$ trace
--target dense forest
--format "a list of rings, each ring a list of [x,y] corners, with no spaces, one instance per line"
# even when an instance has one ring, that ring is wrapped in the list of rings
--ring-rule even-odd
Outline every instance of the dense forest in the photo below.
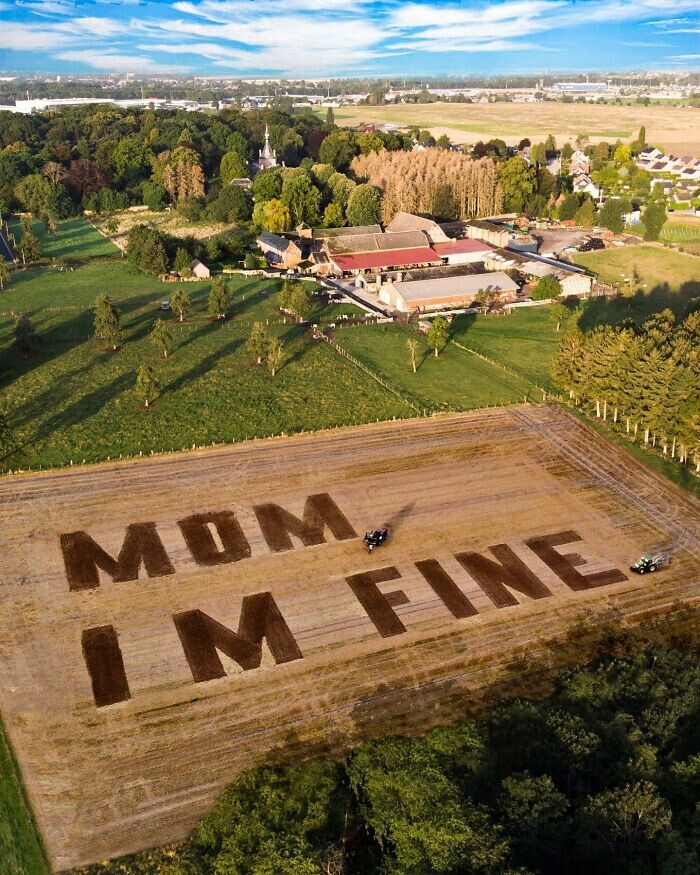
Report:
[[[650,316],[639,329],[631,322],[613,326],[605,325],[585,333],[576,327],[564,336],[552,365],[552,374],[556,383],[568,392],[571,400],[594,408],[597,417],[625,430],[627,434],[642,438],[645,445],[659,446],[664,454],[684,464],[690,459],[700,472],[700,311],[695,306],[697,302],[691,302],[692,312],[679,324],[669,309]]]
[[[418,738],[391,736],[367,742],[342,762],[314,761],[286,768],[261,768],[244,772],[229,786],[188,844],[90,868],[91,873],[196,875],[319,875],[323,873],[427,875],[442,873],[489,873],[505,875],[689,875],[700,871],[700,657],[695,652],[655,647],[638,654],[603,658],[591,665],[562,671],[552,696],[544,701],[511,700],[495,708],[487,719],[437,728]]]

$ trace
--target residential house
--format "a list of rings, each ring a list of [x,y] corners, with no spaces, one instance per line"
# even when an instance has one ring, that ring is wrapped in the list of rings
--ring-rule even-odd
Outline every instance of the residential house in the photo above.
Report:
[[[594,200],[598,200],[601,195],[601,189],[593,182],[588,174],[581,173],[573,180],[573,191],[576,193],[585,193],[590,195]]]
[[[569,175],[573,176],[579,173],[589,174],[590,168],[590,164],[588,156],[582,151],[577,149],[573,153],[569,162],[568,169]]]

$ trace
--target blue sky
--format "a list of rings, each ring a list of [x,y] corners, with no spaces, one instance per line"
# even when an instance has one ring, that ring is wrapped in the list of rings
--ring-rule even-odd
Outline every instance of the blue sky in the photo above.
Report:
[[[194,75],[324,77],[338,75],[396,75],[475,74],[591,70],[679,70],[700,68],[700,5],[698,0],[504,0],[497,2],[434,0],[143,0],[0,0],[0,69],[5,71],[181,73]]]

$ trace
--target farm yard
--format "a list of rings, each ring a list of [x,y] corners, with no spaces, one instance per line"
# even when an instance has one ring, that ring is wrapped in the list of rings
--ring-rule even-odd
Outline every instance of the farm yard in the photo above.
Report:
[[[244,767],[345,751],[356,742],[397,729],[409,733],[480,712],[489,688],[528,658],[580,658],[586,639],[577,638],[576,653],[559,646],[571,628],[630,627],[700,596],[700,558],[692,526],[698,504],[555,407],[531,406],[367,426],[331,434],[296,436],[171,457],[0,481],[0,535],[6,550],[0,578],[2,659],[0,705],[53,866],[62,869],[184,837],[226,783]],[[295,643],[263,648],[260,667],[243,671],[225,645],[221,677],[193,682],[194,651],[186,658],[172,616],[205,615],[234,630],[244,595],[269,591]],[[151,519],[173,568],[117,583],[103,572],[89,590],[64,568],[58,536],[83,530],[112,555],[118,555],[127,524]],[[130,694],[96,709],[93,695],[110,688],[109,676],[88,673],[80,647],[81,634],[108,626],[116,630]],[[234,511],[250,551],[197,565],[202,545],[175,522]],[[536,599],[525,579],[506,597],[467,550],[487,557],[491,544],[506,544],[545,587]],[[270,503],[299,516],[310,495],[327,496],[338,511],[324,517],[334,527],[319,536],[295,527],[287,550],[284,517],[271,528]],[[649,579],[626,574],[628,563],[654,545],[673,545],[674,569]],[[379,614],[356,575],[380,567],[394,594]],[[368,557],[355,533],[387,520],[393,532],[380,557]],[[540,671],[516,686],[534,695],[547,681]],[[552,534],[560,546],[557,555],[545,552],[541,538]],[[571,567],[555,558],[574,550]]]
[[[436,138],[445,132],[455,143],[471,143],[496,137],[502,138],[511,146],[524,137],[540,142],[552,133],[560,147],[566,140],[573,141],[580,134],[588,135],[591,142],[620,140],[629,141],[635,137],[641,125],[646,127],[648,142],[673,154],[700,154],[700,123],[697,110],[686,107],[664,106],[619,106],[554,102],[526,103],[467,104],[446,103],[343,107],[335,111],[335,122],[342,126],[355,126],[365,123],[381,124],[390,123],[400,126],[416,126],[429,130]]]

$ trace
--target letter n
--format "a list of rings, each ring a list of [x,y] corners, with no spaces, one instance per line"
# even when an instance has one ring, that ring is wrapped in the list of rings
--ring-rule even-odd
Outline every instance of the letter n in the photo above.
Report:
[[[262,658],[262,641],[266,640],[275,661],[278,664],[304,658],[270,592],[243,597],[238,632],[234,632],[200,610],[193,610],[174,615],[173,619],[195,682],[201,682],[222,677],[226,674],[217,651],[219,650],[235,661],[244,671],[259,668]]]
[[[97,544],[91,536],[82,531],[60,535],[60,540],[68,583],[71,591],[95,588],[100,584],[98,568],[109,574],[115,582],[137,580],[142,563],[149,577],[155,577],[173,574],[175,570],[168,556],[157,532],[155,522],[133,523],[127,527],[125,538],[118,556],[116,560]]]
[[[299,538],[305,546],[317,545],[325,542],[324,529],[328,527],[336,539],[341,540],[356,538],[357,534],[328,493],[311,495],[306,499],[302,520],[276,504],[266,504],[255,506],[254,510],[266,542],[272,551],[278,552],[294,549],[290,534]]]
[[[513,589],[534,599],[550,596],[551,592],[507,545],[500,544],[489,547],[490,551],[500,561],[496,562],[478,553],[472,552],[461,553],[455,557],[465,569],[476,581],[484,592],[498,608],[520,604],[508,589]]]

